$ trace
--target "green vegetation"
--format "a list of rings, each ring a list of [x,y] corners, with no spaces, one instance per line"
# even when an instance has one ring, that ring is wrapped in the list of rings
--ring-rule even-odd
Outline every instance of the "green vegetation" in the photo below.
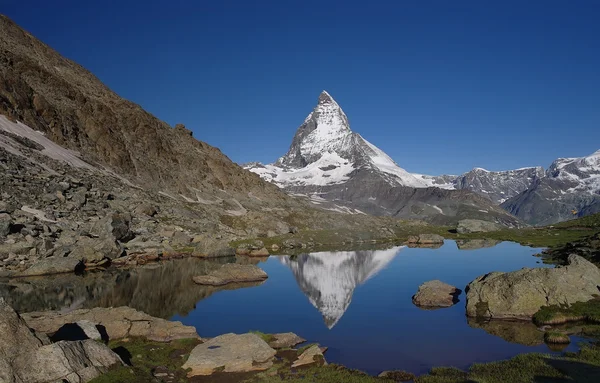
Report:
[[[249,332],[257,335],[261,337],[264,341],[268,343],[276,340],[276,339],[273,335],[264,333],[259,331],[254,330]]]
[[[318,345],[317,346],[319,345],[315,343],[311,343],[303,346],[298,349],[297,350],[297,354],[300,355],[305,351],[314,345]]]
[[[587,302],[577,302],[567,307],[559,306],[555,305],[542,307],[533,317],[534,322],[538,325],[554,325],[583,320],[594,323],[600,323],[600,299],[593,299]]]
[[[175,382],[187,382],[185,371],[181,367],[194,347],[201,342],[197,339],[187,339],[177,340],[167,343],[155,342],[139,338],[131,338],[109,342],[108,346],[121,356],[125,363],[130,365],[115,368],[103,375],[91,381],[93,383],[146,383],[154,380],[153,375],[153,370],[158,366],[162,366],[175,376]]]
[[[563,332],[554,330],[552,330],[544,333],[544,340],[546,343],[553,344],[566,344],[570,343],[570,339],[568,335]]]
[[[285,367],[260,373],[246,380],[247,383],[253,382],[270,383],[282,382],[297,383],[338,383],[342,382],[347,383],[390,383],[395,382],[394,380],[378,378],[371,376],[360,371],[348,369],[339,365],[331,364],[326,366],[305,368],[292,372],[289,368]]]
[[[435,368],[427,375],[416,378],[415,383],[503,383],[572,382],[590,383],[600,381],[600,345],[583,345],[581,351],[577,353],[568,353],[562,357],[540,354],[525,354],[519,355],[509,360],[482,364],[475,364],[467,371],[463,371],[453,368]]]

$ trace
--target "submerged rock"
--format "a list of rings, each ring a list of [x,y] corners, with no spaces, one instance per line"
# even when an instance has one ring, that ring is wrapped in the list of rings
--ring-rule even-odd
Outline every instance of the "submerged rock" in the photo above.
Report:
[[[427,309],[449,307],[455,304],[459,301],[458,297],[462,291],[454,286],[445,283],[438,280],[431,280],[420,285],[416,294],[412,298],[412,302],[417,306]]]
[[[538,329],[538,327],[531,322],[527,321],[493,320],[478,320],[474,318],[468,318],[467,321],[468,325],[473,328],[481,328],[489,334],[499,337],[508,342],[528,346],[537,346],[544,343],[543,336],[543,332]]]
[[[486,232],[497,231],[502,229],[506,227],[499,224],[492,222],[474,219],[465,219],[459,221],[456,229],[458,233],[467,233]]]
[[[219,286],[231,283],[251,282],[264,281],[269,276],[261,269],[254,265],[226,264],[220,268],[209,273],[208,275],[196,276],[193,279],[195,283],[205,285]]]
[[[309,347],[292,363],[291,367],[296,368],[302,366],[318,363],[321,365],[326,365],[327,363],[325,360],[323,353],[318,345],[315,344]]]
[[[210,375],[218,369],[224,372],[242,372],[266,370],[273,365],[273,359],[276,353],[262,338],[255,334],[250,333],[239,335],[230,333],[215,337],[206,342],[195,347],[192,351],[187,361],[182,367],[184,369],[190,369],[188,373],[188,377],[203,375]]]
[[[306,340],[293,333],[289,332],[285,333],[272,334],[273,339],[268,343],[271,348],[277,349],[286,348],[290,348],[302,343],[306,342]]]
[[[592,263],[577,255],[569,255],[569,266],[550,268],[525,268],[511,273],[494,272],[478,277],[467,286],[467,315],[471,317],[477,317],[501,319],[519,319],[530,320],[541,307],[552,305],[570,305],[576,302],[584,302],[593,298],[599,293],[600,277],[600,270]]]
[[[104,308],[82,309],[65,313],[54,311],[22,314],[28,326],[39,332],[47,334],[54,334],[65,325],[77,323],[86,320],[97,326],[102,326],[110,339],[119,339],[127,337],[140,337],[159,342],[168,342],[176,339],[199,338],[195,328],[191,326],[186,326],[177,321],[168,321],[164,319],[153,317],[129,307],[119,307],[115,308]]]

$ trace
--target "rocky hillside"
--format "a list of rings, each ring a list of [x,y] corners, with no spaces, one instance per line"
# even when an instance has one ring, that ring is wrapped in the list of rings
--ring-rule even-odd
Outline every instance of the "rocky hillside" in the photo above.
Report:
[[[554,161],[545,173],[544,177],[538,179],[525,191],[503,203],[502,207],[511,213],[531,224],[540,225],[550,224],[600,212],[600,150],[588,156],[577,158],[561,158]]]
[[[134,264],[151,259],[189,254],[200,256],[222,255],[231,251],[227,246],[228,241],[259,236],[275,236],[298,230],[342,229],[346,232],[362,232],[364,238],[382,238],[394,235],[388,228],[398,224],[397,220],[323,210],[305,200],[291,197],[274,185],[236,165],[217,149],[192,137],[191,132],[181,125],[172,128],[134,104],[118,96],[82,67],[64,58],[5,17],[0,15],[0,181],[0,276],[37,275],[103,267],[112,262]]]
[[[246,168],[290,192],[307,196],[314,205],[323,205],[333,201],[353,212],[407,218],[418,218],[441,224],[453,223],[462,218],[478,218],[514,226],[518,221],[487,199],[467,190],[445,190],[454,186],[444,183],[445,179],[412,174],[398,166],[389,156],[351,129],[346,115],[338,104],[325,90],[319,96],[317,105],[297,130],[287,153],[273,164],[265,165],[255,163],[247,164]]]

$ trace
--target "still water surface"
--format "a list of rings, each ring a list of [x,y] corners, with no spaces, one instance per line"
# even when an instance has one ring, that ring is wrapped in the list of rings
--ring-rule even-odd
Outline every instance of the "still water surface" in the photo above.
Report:
[[[493,271],[511,271],[526,267],[544,267],[533,255],[541,250],[508,243],[477,241],[466,243],[447,241],[441,248],[435,249],[397,247],[381,250],[309,253],[293,257],[275,256],[259,260],[243,257],[213,260],[184,259],[127,270],[116,270],[77,276],[71,274],[40,278],[15,279],[0,281],[0,294],[19,312],[100,307],[130,306],[154,316],[174,319],[195,327],[201,336],[210,337],[230,332],[241,333],[253,330],[269,333],[293,331],[307,340],[329,347],[326,356],[327,361],[342,364],[374,374],[390,369],[403,369],[418,374],[426,372],[433,366],[448,365],[465,368],[474,362],[483,362],[507,358],[523,352],[550,352],[543,342],[543,335],[532,323],[498,322],[479,323],[466,319],[464,292],[460,297],[460,302],[453,307],[431,311],[419,309],[412,304],[411,298],[421,283],[436,278],[462,289],[477,276]],[[200,286],[193,283],[192,276],[206,274],[227,262],[254,263],[266,271],[270,277],[263,283],[218,287]],[[580,339],[573,337],[568,350],[575,350]]]
[[[542,341],[542,334],[532,324],[497,322],[479,324],[466,318],[464,292],[460,297],[460,302],[451,308],[423,311],[412,304],[411,298],[421,283],[434,279],[439,279],[462,289],[477,276],[493,271],[511,271],[526,267],[544,267],[533,254],[539,253],[540,249],[524,247],[514,243],[502,243],[492,247],[468,250],[460,250],[454,241],[446,241],[445,245],[437,249],[397,247],[385,250],[346,252],[327,252],[306,254],[295,257],[271,257],[259,266],[268,273],[269,279],[260,286],[217,293],[199,302],[194,310],[185,316],[178,315],[173,318],[196,327],[202,336],[213,336],[228,332],[242,333],[251,330],[259,330],[266,333],[293,331],[308,340],[329,347],[325,357],[329,362],[339,363],[375,374],[387,369],[402,369],[416,373],[424,373],[434,366],[447,365],[465,368],[474,362],[484,362],[510,357],[522,352],[549,351]]]

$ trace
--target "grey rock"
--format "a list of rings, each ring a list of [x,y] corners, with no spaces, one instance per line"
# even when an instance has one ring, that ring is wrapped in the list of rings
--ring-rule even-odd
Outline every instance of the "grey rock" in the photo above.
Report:
[[[139,216],[147,216],[152,217],[156,215],[157,211],[156,207],[151,204],[147,203],[143,203],[139,205],[134,209],[134,214],[138,215]]]
[[[293,333],[289,332],[287,333],[282,333],[272,334],[273,339],[268,343],[270,347],[276,349],[287,348],[291,348],[299,344],[306,342],[306,340]]]
[[[478,277],[467,286],[467,315],[471,317],[480,317],[494,319],[517,319],[530,320],[541,307],[551,305],[570,305],[576,302],[584,302],[594,298],[598,294],[600,283],[600,270],[592,263],[577,255],[570,255],[568,259],[569,266],[550,268],[525,268],[511,273],[494,272]]]
[[[170,241],[171,246],[176,247],[180,247],[189,246],[192,241],[192,239],[189,235],[184,232],[180,231],[176,231]]]
[[[203,375],[211,375],[215,370],[220,369],[224,372],[244,372],[265,370],[273,365],[273,359],[276,353],[268,344],[257,335],[249,333],[240,335],[232,334],[226,334],[215,337],[206,342],[195,347],[192,351],[188,359],[182,367],[184,369],[189,369],[188,377]]]
[[[0,360],[3,359],[11,360],[16,355],[22,352],[28,352],[36,349],[42,345],[42,343],[29,328],[24,320],[8,304],[3,298],[0,298],[0,339],[3,339],[0,343]]]
[[[97,328],[96,324],[88,320],[83,319],[77,322],[76,323],[76,324],[84,333],[89,339],[96,340],[101,340],[102,338],[101,334],[100,333]]]
[[[129,307],[99,308],[89,309],[80,309],[67,312],[51,311],[35,312],[22,314],[29,327],[40,333],[53,334],[66,324],[87,321],[105,328],[109,339],[120,339],[128,337],[140,337],[159,342],[169,342],[176,339],[199,338],[195,328],[191,326],[185,326],[181,322],[171,321],[154,317]]]
[[[456,242],[457,248],[461,250],[470,250],[493,247],[502,242],[498,240],[486,239],[470,239],[466,240],[458,239],[454,242]]]
[[[93,225],[90,230],[90,234],[91,234],[100,238],[112,237],[116,240],[123,242],[126,242],[133,239],[134,235],[130,228],[130,222],[131,220],[129,216],[125,214],[114,213],[108,215],[94,224]]]
[[[110,236],[98,238],[80,237],[75,244],[70,252],[69,257],[79,260],[83,260],[85,263],[92,262],[97,262],[105,258],[114,259],[120,257],[123,253],[123,247],[112,238]]]
[[[482,220],[470,219],[459,220],[457,228],[457,232],[461,234],[466,233],[489,232],[501,230],[505,227],[496,223]]]
[[[409,236],[407,242],[413,244],[421,244],[425,245],[438,244],[443,244],[445,239],[441,236],[436,234],[420,234],[417,236]]]
[[[193,278],[195,283],[205,285],[219,286],[231,283],[256,282],[264,281],[268,278],[267,274],[260,268],[254,265],[229,264],[225,264],[220,268],[213,271],[206,275],[197,276]]]
[[[23,272],[18,273],[19,276],[37,276],[64,273],[70,273],[75,271],[79,267],[84,268],[79,259],[71,257],[61,257],[53,256],[51,257],[45,258],[38,261]]]
[[[5,213],[0,213],[0,237],[7,236],[10,232],[10,228],[12,224],[12,218],[9,214]]]
[[[4,201],[0,201],[0,213],[3,213],[12,214],[17,208],[14,204]]]
[[[80,383],[87,382],[99,376],[113,366],[124,364],[119,356],[102,343],[91,340],[69,342],[63,341],[41,347],[29,352],[21,353],[13,360],[12,365],[13,372],[17,381],[36,383],[49,383],[59,381],[73,383]]]
[[[196,257],[207,258],[213,258],[235,256],[235,249],[229,246],[226,242],[219,240],[213,238],[208,236],[204,236],[200,238],[199,237],[192,254],[192,255]]]
[[[291,366],[292,368],[296,368],[302,366],[314,364],[327,364],[324,358],[324,356],[319,346],[317,345],[313,345],[301,353],[298,359],[293,362]]]
[[[454,286],[445,283],[438,280],[432,280],[424,283],[420,285],[416,294],[412,298],[412,302],[417,306],[428,309],[429,308],[436,308],[449,307],[455,304],[459,301],[458,298],[462,291]]]

